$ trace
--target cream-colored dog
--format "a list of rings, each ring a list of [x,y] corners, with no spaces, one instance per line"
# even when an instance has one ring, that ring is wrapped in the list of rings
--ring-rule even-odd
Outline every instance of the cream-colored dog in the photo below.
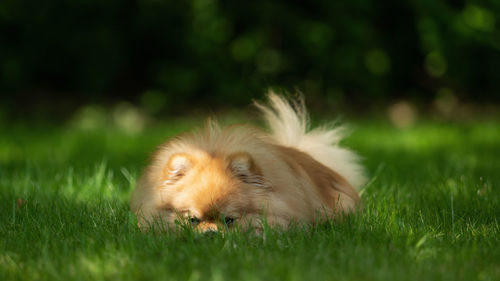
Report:
[[[358,157],[352,152],[338,145],[342,137],[342,128],[328,128],[324,127],[308,130],[308,117],[302,100],[291,101],[270,92],[268,106],[256,103],[270,127],[270,134],[246,125],[221,128],[216,122],[211,122],[203,129],[181,135],[163,144],[158,148],[132,194],[131,209],[137,215],[139,227],[146,230],[154,221],[169,226],[173,226],[175,220],[184,219],[200,230],[216,230],[222,226],[227,227],[235,225],[261,228],[262,218],[270,225],[286,226],[292,221],[311,221],[328,217],[334,217],[355,210],[360,201],[357,189],[364,183],[363,169],[358,163]]]

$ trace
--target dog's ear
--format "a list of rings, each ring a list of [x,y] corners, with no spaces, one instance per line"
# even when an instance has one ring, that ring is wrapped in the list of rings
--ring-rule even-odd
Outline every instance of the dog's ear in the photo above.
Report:
[[[251,156],[245,152],[240,152],[232,154],[228,157],[229,169],[233,175],[239,179],[243,182],[248,184],[260,187],[267,187],[268,185],[264,179],[261,172],[259,168],[255,163]]]
[[[192,166],[192,162],[191,157],[183,153],[177,153],[172,155],[164,169],[164,179],[166,184],[172,184],[176,182],[183,177],[186,173]]]

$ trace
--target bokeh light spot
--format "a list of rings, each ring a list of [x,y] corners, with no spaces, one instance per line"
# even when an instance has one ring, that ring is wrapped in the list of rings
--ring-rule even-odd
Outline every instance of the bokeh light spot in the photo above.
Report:
[[[78,129],[85,130],[92,130],[103,127],[106,124],[107,120],[106,112],[103,107],[99,106],[91,105],[87,105],[80,108],[75,114],[72,122],[73,126]]]
[[[467,5],[464,10],[462,14],[465,22],[471,27],[478,30],[485,31],[493,31],[495,27],[495,19],[494,14],[490,11],[486,9],[476,5]]]
[[[395,127],[400,128],[405,128],[409,127],[414,124],[417,118],[417,114],[416,110],[413,105],[406,101],[400,101],[388,107],[388,114],[391,122]]]
[[[438,90],[436,94],[436,98],[434,102],[434,105],[438,112],[445,115],[449,115],[453,113],[457,107],[459,103],[457,98],[451,89],[447,88],[442,88]]]
[[[231,53],[234,59],[241,62],[242,61],[246,61],[251,59],[254,57],[257,50],[257,43],[254,39],[246,37],[239,37],[233,41],[230,48],[231,48]]]
[[[425,67],[427,71],[431,76],[436,77],[440,77],[445,74],[445,73],[447,69],[447,64],[445,58],[439,52],[435,51],[433,51],[426,56],[425,63]]]
[[[387,54],[382,50],[378,49],[374,49],[370,51],[365,55],[365,64],[368,70],[373,74],[378,75],[382,75],[388,72],[390,68],[390,60]]]
[[[126,102],[122,102],[117,104],[113,110],[113,120],[116,126],[121,129],[125,132],[132,135],[141,132],[145,126],[146,120],[145,116],[134,106],[131,104]]]

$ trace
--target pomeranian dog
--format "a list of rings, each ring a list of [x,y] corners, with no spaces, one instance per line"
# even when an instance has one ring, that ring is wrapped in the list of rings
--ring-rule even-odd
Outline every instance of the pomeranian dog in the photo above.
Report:
[[[163,226],[173,226],[177,220],[190,223],[199,231],[214,231],[234,226],[261,228],[264,220],[269,226],[278,225],[286,227],[293,221],[313,222],[319,219],[332,218],[354,211],[361,202],[357,190],[364,182],[363,169],[358,162],[358,156],[349,150],[339,146],[344,131],[341,127],[308,129],[308,116],[302,99],[290,100],[270,92],[268,105],[254,103],[262,113],[270,128],[270,134],[244,124],[222,128],[212,120],[203,129],[181,135],[159,146],[139,181],[131,197],[131,209],[136,214],[140,229],[146,229],[158,222]]]

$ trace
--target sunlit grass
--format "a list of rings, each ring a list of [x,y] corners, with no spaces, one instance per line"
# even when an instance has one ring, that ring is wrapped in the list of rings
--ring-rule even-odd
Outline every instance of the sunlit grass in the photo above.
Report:
[[[476,280],[498,280],[500,276],[500,191],[500,122],[494,121],[462,124],[431,122],[418,123],[407,129],[397,129],[382,121],[353,121],[354,132],[345,143],[362,154],[371,178],[363,192],[364,210],[342,221],[322,223],[311,227],[297,226],[287,231],[267,229],[262,236],[244,232],[231,232],[208,237],[198,235],[187,229],[166,234],[158,232],[142,233],[135,227],[135,219],[128,209],[129,195],[151,150],[166,138],[190,128],[198,121],[177,120],[147,127],[139,133],[132,134],[113,127],[77,128],[73,126],[33,128],[13,125],[5,126],[0,131],[0,280],[122,280],[155,279],[180,280]]]

